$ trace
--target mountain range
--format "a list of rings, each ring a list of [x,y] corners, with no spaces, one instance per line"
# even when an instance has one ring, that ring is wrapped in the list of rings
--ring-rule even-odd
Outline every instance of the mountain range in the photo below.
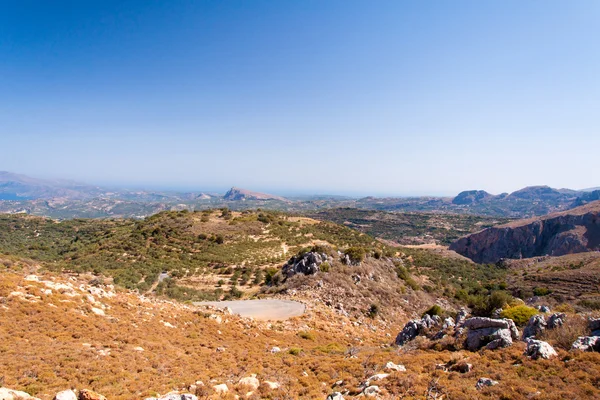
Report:
[[[203,192],[182,192],[147,190],[112,189],[65,180],[44,180],[9,172],[0,172],[0,213],[25,213],[61,219],[79,217],[103,218],[143,217],[159,211],[185,209],[189,210],[225,207],[239,210],[257,208],[296,212],[301,212],[337,208],[351,208],[395,212],[425,212],[467,214],[506,218],[523,218],[542,215],[566,210],[600,199],[600,191],[594,188],[582,190],[556,189],[546,186],[531,186],[513,192],[494,195],[482,190],[463,191],[454,197],[375,197],[353,198],[338,196],[310,196],[290,198],[233,187],[223,195]]]

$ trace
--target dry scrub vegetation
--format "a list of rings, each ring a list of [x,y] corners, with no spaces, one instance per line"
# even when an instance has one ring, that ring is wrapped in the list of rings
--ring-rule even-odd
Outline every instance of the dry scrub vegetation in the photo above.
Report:
[[[236,386],[240,378],[255,373],[261,381],[275,381],[281,383],[281,389],[269,389],[263,385],[251,398],[292,399],[323,399],[334,390],[349,390],[349,398],[359,393],[357,387],[369,376],[381,372],[388,361],[407,366],[407,372],[395,372],[389,378],[377,382],[384,398],[404,398],[425,399],[428,392],[443,394],[449,399],[553,399],[596,398],[600,397],[600,353],[571,354],[559,349],[559,357],[549,361],[532,361],[523,356],[524,344],[519,343],[508,349],[475,353],[464,351],[436,351],[423,341],[411,350],[390,345],[400,326],[386,327],[378,316],[358,326],[319,302],[309,303],[305,316],[286,321],[269,323],[248,320],[223,314],[221,323],[209,316],[213,312],[178,303],[144,298],[131,292],[118,291],[114,297],[95,298],[93,303],[86,295],[92,275],[69,276],[38,272],[42,281],[72,285],[73,291],[54,290],[49,295],[46,284],[24,277],[35,270],[34,264],[8,258],[0,265],[0,374],[6,386],[26,391],[45,400],[58,391],[71,387],[92,389],[112,399],[136,399],[185,387],[201,379],[207,386],[198,392],[201,398],[216,398],[211,388],[214,384],[227,383],[232,391],[223,398],[245,397],[246,388]],[[465,374],[436,370],[436,364],[470,362],[474,370]],[[499,385],[479,391],[475,389],[476,380],[483,376],[498,380]],[[102,305],[105,315],[98,315],[92,310]],[[283,350],[275,354],[269,352],[275,345]]]

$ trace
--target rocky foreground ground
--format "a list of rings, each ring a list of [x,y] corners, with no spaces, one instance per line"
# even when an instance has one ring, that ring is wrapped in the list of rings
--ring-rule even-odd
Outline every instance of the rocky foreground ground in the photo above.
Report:
[[[551,312],[527,325],[528,337],[510,321],[499,319],[473,318],[462,312],[454,318],[418,317],[404,325],[391,324],[379,318],[356,320],[308,296],[297,294],[294,299],[306,303],[307,311],[303,316],[280,322],[262,322],[231,315],[226,311],[144,297],[132,292],[117,290],[91,275],[67,276],[25,269],[3,271],[0,278],[0,375],[4,387],[0,391],[0,399],[86,400],[131,399],[192,400],[198,398],[347,399],[360,397],[433,399],[488,398],[529,399],[600,398],[600,353],[595,352],[598,341],[584,339],[580,348],[572,350],[534,339],[540,329],[548,329]],[[569,324],[567,315],[562,322]]]

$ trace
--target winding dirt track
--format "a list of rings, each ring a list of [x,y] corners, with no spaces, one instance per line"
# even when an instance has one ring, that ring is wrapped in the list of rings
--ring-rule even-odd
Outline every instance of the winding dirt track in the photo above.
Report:
[[[287,300],[266,299],[264,300],[248,300],[230,301],[208,302],[195,302],[194,304],[199,306],[208,305],[215,306],[220,308],[229,307],[234,313],[244,317],[250,317],[259,320],[282,320],[303,315],[305,311],[305,305],[299,302]]]

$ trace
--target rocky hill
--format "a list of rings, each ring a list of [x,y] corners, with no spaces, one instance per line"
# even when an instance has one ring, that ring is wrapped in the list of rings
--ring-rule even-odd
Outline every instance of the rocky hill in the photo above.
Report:
[[[224,195],[223,199],[229,201],[234,201],[257,200],[271,200],[286,201],[286,199],[282,197],[269,194],[261,193],[235,187],[233,187]]]
[[[568,254],[600,250],[600,202],[597,201],[571,210],[553,214],[544,217],[517,221],[507,224],[489,228],[477,233],[466,236],[451,244],[450,249],[479,263],[494,263],[505,258],[516,259],[547,255],[558,256]]]
[[[458,194],[452,201],[453,204],[460,205],[466,205],[484,201],[489,200],[496,197],[485,191],[481,190],[471,190],[469,191],[464,191]]]
[[[44,180],[0,170],[0,200],[16,200],[66,198],[73,199],[82,199],[94,197],[102,192],[98,187],[66,180]]]

